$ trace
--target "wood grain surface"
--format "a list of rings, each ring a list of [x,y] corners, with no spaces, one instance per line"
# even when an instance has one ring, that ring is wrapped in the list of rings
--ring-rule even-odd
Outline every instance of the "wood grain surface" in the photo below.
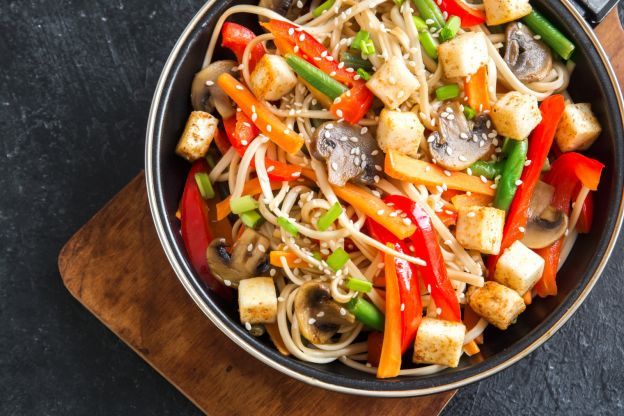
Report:
[[[148,206],[143,174],[140,174],[66,243],[59,257],[59,268],[65,285],[72,295],[205,413],[215,415],[261,414],[274,415],[339,415],[343,414],[416,415],[438,415],[455,391],[420,398],[400,399],[357,398],[320,389],[289,378],[254,359],[215,328],[195,305],[177,280],[166,259],[155,232]],[[624,80],[624,50],[620,47],[624,36],[617,15],[617,10],[613,10],[595,31],[609,56],[621,84]],[[314,407],[310,403],[323,404]]]

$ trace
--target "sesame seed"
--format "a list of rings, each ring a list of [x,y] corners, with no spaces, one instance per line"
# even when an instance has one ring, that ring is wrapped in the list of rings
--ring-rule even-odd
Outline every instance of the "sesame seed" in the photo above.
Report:
[[[374,178],[374,182],[377,183],[380,181],[380,177],[377,175],[375,175]]]
[[[297,45],[295,45],[293,49],[293,50],[296,54],[299,50],[299,46]]]
[[[449,146],[447,146],[446,148],[446,152],[450,157],[453,153],[453,151],[451,147]]]
[[[294,30],[293,28],[289,28],[288,30],[288,34],[291,36],[294,35]]]
[[[266,128],[267,132],[271,133],[270,132],[272,131],[272,127],[271,125],[267,125]]]
[[[346,309],[341,307],[340,310],[340,314],[343,316],[347,315],[347,313]]]
[[[337,109],[339,110],[336,110],[336,115],[341,118],[343,117],[343,111],[341,109]]]
[[[331,167],[333,170],[337,170],[338,168],[338,167],[337,163],[333,162],[331,163]]]
[[[256,121],[258,116],[257,117],[257,113],[252,113],[251,119],[254,123]]]
[[[522,180],[519,179],[515,181],[515,185],[518,186],[519,186],[523,183]]]
[[[232,282],[229,280],[225,279],[224,282],[225,285],[229,287],[230,285],[231,287]]]
[[[467,217],[471,218],[476,216],[476,213],[472,211],[471,211],[467,213]]]
[[[276,272],[276,270],[275,269],[271,269],[270,272],[269,271],[271,277],[275,276]]]
[[[367,127],[363,127],[360,132],[361,135],[363,135],[367,133],[368,132],[368,128]],[[376,149],[374,152],[378,152]]]
[[[238,90],[242,90],[240,91],[244,90],[244,87],[242,85],[238,84],[234,87]]]
[[[403,311],[405,310],[405,305],[406,304],[402,303],[401,304],[400,310]]]
[[[407,225],[411,225],[412,221],[408,218],[404,218],[403,221],[404,224]]]
[[[487,179],[482,175],[481,174],[480,178],[483,183],[487,183]]]
[[[379,165],[375,165],[375,169],[378,171],[382,171],[384,169]]]
[[[442,311],[440,307],[437,307],[436,310],[436,314],[439,315],[443,312]]]
[[[246,322],[245,325],[246,330],[250,331],[252,327],[250,323],[248,322]]]
[[[445,170],[443,171],[445,175],[449,177],[451,176],[451,172],[447,170]]]
[[[519,228],[518,226],[518,230],[522,233],[525,233],[526,230],[525,227],[520,226]]]
[[[253,249],[253,245],[251,242],[247,247],[247,251],[251,252]]]
[[[429,172],[431,169],[431,167],[430,166],[426,166],[425,168],[425,172]]]
[[[314,318],[309,318],[308,322],[311,326],[312,325],[316,323],[316,319]]]
[[[540,40],[541,38],[541,36],[539,35],[535,35],[532,37],[536,40]]]
[[[524,166],[530,166],[532,162],[530,159],[527,159],[524,164]]]
[[[459,155],[458,158],[460,161],[465,162],[467,161],[467,158],[465,156],[461,155]]]
[[[214,85],[214,81],[209,80],[207,81],[206,81],[205,85],[209,87]]]
[[[241,140],[241,144],[244,146],[246,146],[248,143],[248,141],[246,140]]]

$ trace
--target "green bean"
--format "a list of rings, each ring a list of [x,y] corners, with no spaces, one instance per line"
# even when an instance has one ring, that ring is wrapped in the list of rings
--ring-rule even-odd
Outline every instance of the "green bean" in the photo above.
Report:
[[[424,20],[418,16],[413,16],[413,20],[417,30],[419,33],[419,40],[426,54],[433,59],[438,59],[438,54],[437,50],[438,46],[438,42],[429,31],[428,27]]]
[[[384,315],[371,303],[365,300],[360,297],[356,297],[349,301],[345,306],[358,320],[367,326],[378,331],[383,331],[385,320]]]
[[[512,201],[517,189],[520,184],[518,182],[521,176],[526,160],[528,145],[528,141],[524,140],[520,141],[516,140],[512,140],[509,144],[508,156],[504,164],[500,180],[497,185],[496,194],[494,200],[494,207],[507,211]]]
[[[488,179],[493,179],[497,176],[501,174],[504,165],[504,161],[492,162],[481,161],[477,161],[470,166],[471,171],[472,175],[479,176],[483,176]]]
[[[433,27],[437,30],[441,29],[445,24],[445,20],[438,6],[434,0],[413,0],[414,4],[419,12],[420,17],[422,17],[429,26]]]
[[[311,85],[325,95],[334,100],[348,90],[348,88],[332,78],[324,72],[309,63],[303,59],[297,56],[290,54],[286,54],[286,60],[287,62],[295,72]]]
[[[530,14],[522,18],[522,22],[526,24],[533,32],[540,36],[542,40],[556,52],[565,60],[569,59],[575,49],[575,45],[566,37],[540,13],[534,10]]]

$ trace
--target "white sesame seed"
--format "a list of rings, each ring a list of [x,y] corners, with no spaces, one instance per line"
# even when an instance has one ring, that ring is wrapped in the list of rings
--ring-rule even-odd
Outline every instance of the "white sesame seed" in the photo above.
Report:
[[[480,178],[483,183],[487,183],[487,179],[482,175],[481,174]]]
[[[524,164],[524,166],[530,166],[532,162],[530,159],[527,159]]]
[[[476,213],[472,211],[471,211],[467,213],[467,217],[471,218],[476,216]]]
[[[526,230],[525,227],[520,226],[519,228],[518,226],[518,230],[522,233],[525,233]]]
[[[440,307],[437,307],[436,310],[436,314],[439,315],[443,312],[442,311]]]
[[[291,36],[294,35],[294,30],[293,28],[289,28],[288,30],[288,34]]]
[[[333,162],[331,163],[331,167],[333,170],[337,170],[338,168],[338,167],[337,163]]]
[[[257,119],[258,118],[257,113],[252,113],[251,118],[251,119],[254,123]]]
[[[450,171],[446,170],[443,171],[446,176],[450,177],[452,175]]]
[[[225,285],[229,287],[230,285],[231,287],[232,282],[229,280],[225,279],[224,282]]]
[[[246,322],[245,325],[246,330],[250,331],[252,327],[250,323],[248,322]]]
[[[253,249],[253,244],[251,243],[247,246],[247,249],[250,253]]]
[[[404,218],[403,221],[404,224],[407,225],[411,225],[412,221],[408,218]]]
[[[449,146],[447,146],[446,148],[446,152],[450,157],[453,153],[453,151],[451,147]]]
[[[347,312],[345,308],[340,308],[340,314],[343,316],[347,315]]]
[[[515,185],[518,186],[519,186],[523,183],[522,180],[519,179],[515,181]]]
[[[405,304],[403,303],[401,303],[400,310],[403,311],[405,310]]]
[[[238,84],[234,87],[238,90],[244,90],[244,87],[242,85]]]
[[[341,109],[337,109],[339,110],[336,110],[336,115],[341,118],[343,117],[343,111]]]

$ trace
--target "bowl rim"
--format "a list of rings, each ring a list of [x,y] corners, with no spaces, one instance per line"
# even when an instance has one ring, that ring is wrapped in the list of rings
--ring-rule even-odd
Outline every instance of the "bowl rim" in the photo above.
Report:
[[[457,388],[486,378],[510,366],[523,358],[545,342],[567,322],[583,302],[601,275],[614,249],[624,217],[624,198],[620,197],[616,220],[601,260],[597,264],[590,278],[566,311],[537,338],[510,357],[491,367],[467,377],[460,377],[447,383],[440,384],[425,388],[407,389],[382,389],[354,388],[318,379],[289,367],[268,356],[226,325],[225,320],[214,311],[194,285],[175,253],[164,223],[165,213],[161,213],[153,160],[156,125],[164,87],[174,63],[181,51],[182,47],[210,9],[218,0],[208,0],[197,12],[188,24],[176,42],[161,72],[151,104],[147,126],[145,154],[145,176],[150,209],[158,237],[168,260],[178,278],[189,295],[200,309],[216,327],[235,343],[263,363],[284,374],[311,385],[342,393],[375,397],[409,397],[433,394]],[[592,29],[569,0],[562,0],[558,2],[564,6],[592,43],[586,48],[593,48],[598,55],[607,74],[618,106],[621,121],[624,126],[624,100],[615,73],[605,52]],[[530,333],[522,338],[530,337]]]

